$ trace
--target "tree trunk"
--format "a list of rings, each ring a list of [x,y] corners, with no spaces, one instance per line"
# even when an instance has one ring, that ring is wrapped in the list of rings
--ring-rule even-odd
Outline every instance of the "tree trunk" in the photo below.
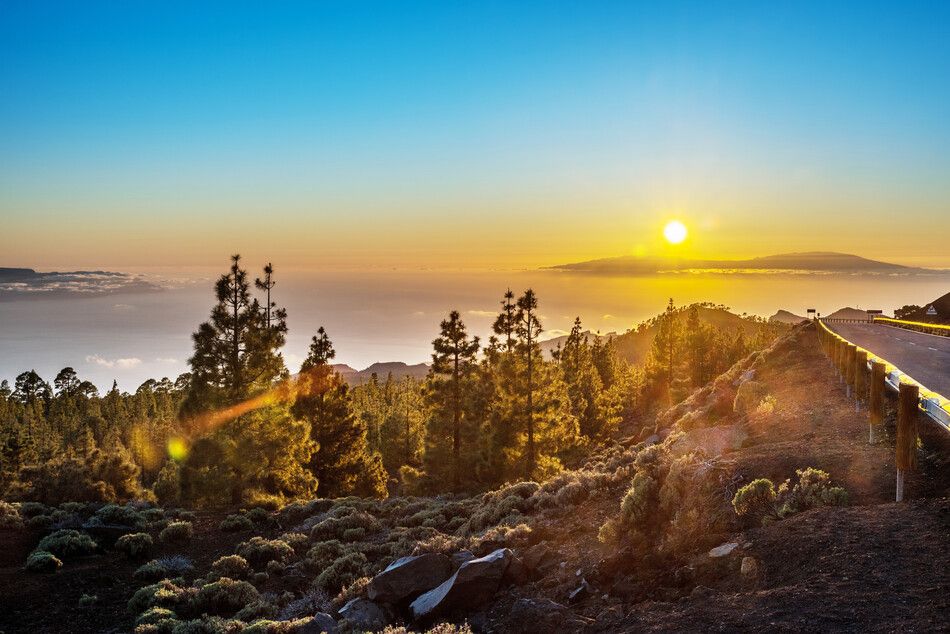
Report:
[[[460,412],[459,355],[457,351],[454,356],[453,385],[453,472],[453,488],[458,491],[460,484]]]

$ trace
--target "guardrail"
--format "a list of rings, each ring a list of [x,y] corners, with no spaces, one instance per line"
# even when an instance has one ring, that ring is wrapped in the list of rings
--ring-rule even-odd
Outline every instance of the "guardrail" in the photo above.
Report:
[[[868,403],[869,419],[869,442],[873,443],[876,431],[884,422],[884,391],[896,392],[898,396],[897,454],[897,501],[903,500],[904,473],[914,468],[916,456],[918,414],[941,427],[945,431],[950,432],[950,400],[924,386],[886,360],[850,342],[833,331],[821,320],[816,320],[820,345],[836,369],[840,379],[846,386],[847,397],[855,399],[855,407],[858,411],[862,403]]]
[[[950,337],[950,326],[924,322],[920,322],[882,317],[875,317],[873,322],[925,333],[934,335]]]

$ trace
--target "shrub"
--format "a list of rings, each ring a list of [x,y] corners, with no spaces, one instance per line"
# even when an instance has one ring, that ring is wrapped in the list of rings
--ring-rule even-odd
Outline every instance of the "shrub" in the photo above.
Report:
[[[274,576],[281,576],[284,572],[286,567],[283,563],[273,560],[267,562],[266,569],[266,574]]]
[[[226,532],[236,532],[253,529],[254,525],[253,522],[245,515],[241,514],[230,514],[219,525],[219,529]]]
[[[62,559],[92,554],[98,549],[95,541],[88,535],[75,530],[65,529],[55,532],[43,538],[38,545],[36,550],[49,552]]]
[[[742,415],[752,413],[768,395],[768,390],[765,385],[757,381],[752,380],[748,380],[739,385],[734,401],[733,409],[736,414]]]
[[[733,497],[733,506],[738,517],[746,517],[756,524],[782,518],[799,512],[826,505],[846,505],[848,498],[847,492],[842,487],[832,486],[829,473],[810,467],[796,472],[799,481],[791,487],[788,479],[776,490],[773,483],[767,479],[757,479],[741,488]]]
[[[310,542],[308,536],[302,533],[284,533],[278,538],[289,545],[299,554],[305,552]]]
[[[25,570],[29,572],[38,572],[45,573],[54,572],[61,568],[63,564],[61,560],[51,553],[47,551],[35,550],[28,557],[25,566]]]
[[[827,472],[810,467],[802,470],[795,470],[799,479],[792,489],[788,492],[788,481],[782,485],[781,492],[782,502],[779,513],[783,517],[791,514],[826,505],[839,506],[847,504],[848,496],[846,491],[841,487],[832,486],[830,476]]]
[[[135,580],[143,582],[155,582],[162,579],[180,576],[191,570],[193,566],[189,558],[179,555],[173,555],[148,562],[137,569],[133,575]]]
[[[154,607],[173,609],[186,603],[195,593],[194,588],[183,588],[168,580],[163,580],[154,584],[143,587],[136,591],[128,602],[127,607],[131,613],[137,614]]]
[[[353,511],[341,517],[329,517],[315,525],[311,530],[311,539],[318,541],[343,538],[346,531],[360,528],[364,530],[364,534],[370,534],[378,531],[381,527],[378,521],[366,512],[360,511]]]
[[[241,543],[237,549],[237,553],[246,559],[252,566],[259,567],[264,565],[269,561],[274,560],[283,563],[289,563],[295,555],[294,549],[287,543],[278,539],[269,540],[259,536],[255,536],[249,540]]]
[[[80,607],[87,607],[93,605],[98,602],[98,595],[90,595],[84,593],[80,598],[78,602]]]
[[[285,500],[283,496],[254,489],[247,492],[244,496],[245,503],[252,511],[258,508],[264,511],[276,511],[285,505]]]
[[[774,485],[769,479],[759,478],[740,488],[733,497],[732,504],[736,513],[739,517],[748,518],[753,524],[760,524],[766,521],[777,517],[776,500],[777,495]]]
[[[147,556],[153,545],[152,537],[146,533],[132,533],[120,536],[115,544],[115,549],[126,554],[129,559],[140,559]]]
[[[19,513],[22,518],[32,518],[43,515],[48,515],[53,511],[43,503],[28,501],[19,503]]]
[[[211,566],[211,575],[215,578],[227,577],[233,579],[246,579],[251,572],[251,568],[246,559],[238,555],[228,555],[218,558]]]
[[[193,527],[191,522],[187,521],[174,521],[164,528],[159,534],[160,541],[165,542],[180,542],[189,540],[193,535]]]
[[[97,449],[82,456],[68,454],[37,464],[22,467],[18,475],[18,482],[23,483],[18,495],[23,498],[55,504],[71,501],[110,502],[142,498],[145,494],[139,484],[140,470],[126,450],[107,452]]]
[[[241,621],[248,623],[255,622],[262,619],[268,619],[274,617],[276,613],[275,608],[269,603],[263,600],[259,600],[248,604],[236,613],[235,618]],[[242,634],[247,634],[248,629],[244,629]]]
[[[294,634],[298,632],[311,631],[312,627],[310,624],[313,620],[312,617],[308,617],[289,621],[275,621],[266,619],[262,619],[255,621],[241,631],[244,634]]]
[[[246,581],[236,580],[224,577],[216,581],[206,584],[199,588],[192,600],[191,604],[196,613],[223,616],[229,616],[233,615],[246,606],[261,599],[255,587]]]
[[[29,518],[26,525],[31,529],[40,531],[44,531],[50,529],[53,523],[52,517],[48,515],[39,515]]]
[[[324,542],[320,542],[314,545],[307,553],[307,565],[314,570],[321,570],[332,564],[333,561],[345,555],[346,549],[339,540],[329,540]]]
[[[20,528],[23,524],[23,519],[20,514],[19,509],[14,505],[4,501],[0,500],[0,528]]]
[[[107,504],[96,511],[95,516],[102,524],[111,525],[121,525],[136,528],[144,528],[146,522],[136,510],[128,505],[124,506],[113,504]]]
[[[556,503],[562,506],[566,506],[583,501],[588,495],[588,490],[579,482],[575,481],[569,483],[560,489],[556,494]]]
[[[152,607],[147,610],[138,616],[135,621],[136,625],[150,625],[159,623],[161,621],[171,619],[175,619],[176,615],[173,611],[166,608],[156,607]]]
[[[320,573],[316,581],[317,585],[330,593],[335,594],[344,586],[354,582],[358,578],[363,576],[368,562],[364,554],[360,552],[350,552],[337,559]]]

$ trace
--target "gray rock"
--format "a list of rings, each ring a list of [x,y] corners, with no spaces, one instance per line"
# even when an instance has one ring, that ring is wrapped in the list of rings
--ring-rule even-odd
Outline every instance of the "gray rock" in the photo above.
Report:
[[[389,623],[389,618],[385,611],[377,604],[364,598],[355,598],[350,601],[339,610],[340,616],[346,620],[351,628],[357,631],[375,631],[383,629]]]
[[[568,598],[570,603],[575,603],[580,601],[589,596],[593,593],[593,589],[585,579],[581,579],[581,583],[578,587],[571,591]]]
[[[452,562],[446,555],[431,553],[422,555],[404,557],[394,562],[371,580],[367,587],[367,595],[370,600],[379,602],[396,604],[415,598],[419,595],[439,585],[452,575]]]
[[[453,569],[457,569],[463,564],[476,558],[472,552],[467,550],[463,550],[456,553],[452,554],[451,559]]]
[[[708,554],[710,558],[718,558],[730,555],[739,545],[737,542],[728,542],[730,543],[725,543],[710,550]]]
[[[516,556],[512,556],[511,560],[505,572],[503,580],[506,583],[514,585],[521,585],[527,582],[529,577],[529,573],[527,568],[523,561]]]
[[[553,551],[544,543],[539,543],[527,549],[524,553],[523,561],[528,571],[533,575],[542,576],[557,567],[559,562],[559,554]]]
[[[295,631],[299,634],[337,634],[338,630],[337,624],[334,618],[326,613],[319,612],[313,615],[309,622],[308,622]]]
[[[513,556],[511,549],[504,548],[497,550],[486,556],[466,562],[448,579],[437,587],[418,597],[410,606],[412,617],[416,620],[429,619],[441,614],[447,614],[455,611],[475,608],[487,602],[499,588]]]

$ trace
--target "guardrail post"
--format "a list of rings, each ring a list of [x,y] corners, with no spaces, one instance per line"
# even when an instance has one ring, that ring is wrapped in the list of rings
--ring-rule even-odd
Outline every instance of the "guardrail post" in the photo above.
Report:
[[[841,372],[841,340],[837,338],[834,338],[833,343],[833,359],[835,370],[840,382]]]
[[[861,404],[866,401],[868,380],[867,371],[867,351],[857,349],[855,359],[854,389],[855,401],[855,412],[860,411]]]
[[[869,443],[873,445],[876,441],[875,436],[875,430],[881,428],[883,424],[884,414],[885,368],[885,364],[875,360],[872,364],[870,383],[869,416]]]
[[[904,483],[905,473],[914,469],[916,465],[918,404],[919,398],[919,386],[901,382],[899,386],[898,418],[896,440],[896,502],[902,502],[904,495]]]
[[[853,344],[847,342],[846,346],[845,359],[845,373],[846,395],[849,399],[853,393],[853,389],[855,373],[855,367],[857,347]]]

